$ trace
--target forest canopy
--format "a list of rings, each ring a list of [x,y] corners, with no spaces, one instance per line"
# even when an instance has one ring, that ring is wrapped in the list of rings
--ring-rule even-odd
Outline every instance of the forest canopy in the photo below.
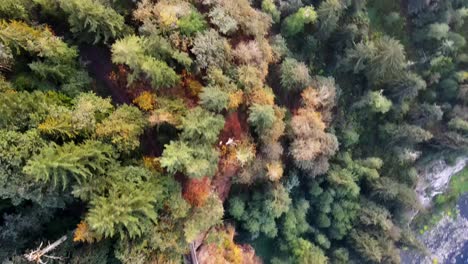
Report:
[[[195,256],[200,263],[295,263],[300,264],[401,263],[401,249],[425,250],[409,228],[409,212],[422,208],[415,191],[418,162],[448,153],[455,156],[468,153],[468,21],[468,0],[427,1],[355,0],[1,0],[0,5],[0,263],[119,263],[126,264],[181,263]],[[58,241],[48,252],[46,243]]]

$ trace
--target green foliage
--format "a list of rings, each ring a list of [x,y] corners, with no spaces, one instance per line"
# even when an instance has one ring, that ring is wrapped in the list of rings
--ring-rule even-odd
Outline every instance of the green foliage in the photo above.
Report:
[[[285,91],[294,90],[301,90],[305,88],[310,84],[311,80],[309,73],[308,67],[302,62],[298,62],[297,60],[291,58],[287,58],[282,62],[280,70],[281,72],[280,78],[281,76],[281,85]]]
[[[347,190],[345,185],[350,183],[339,183],[342,185],[338,185],[336,181],[338,177],[342,176],[341,182],[350,181],[352,186],[356,184],[345,173],[353,174],[349,171],[343,170],[338,172],[330,172],[330,175],[341,173],[340,175],[331,176],[330,182],[336,186],[325,191],[317,185],[313,184],[311,188],[319,188],[320,192],[315,191],[312,189],[311,192],[313,199],[312,204],[314,209],[312,210],[317,215],[315,221],[316,226],[326,231],[329,238],[339,240],[344,238],[346,236],[353,226],[353,222],[356,216],[359,205],[356,200],[356,198],[359,194],[359,187],[356,194]]]
[[[45,119],[49,111],[49,106],[53,104],[53,101],[48,98],[43,92],[35,92],[31,93],[27,92],[15,92],[11,91],[9,92],[2,93],[2,99],[0,102],[0,128],[11,130],[25,130],[29,128],[34,128],[38,126],[40,122]]]
[[[68,21],[71,31],[77,36],[83,35],[85,39],[91,41],[95,44],[101,41],[107,43],[110,39],[114,39],[122,35],[125,30],[124,17],[119,14],[111,8],[106,7],[98,1],[94,0],[59,0],[60,7],[68,16]]]
[[[236,219],[241,219],[241,218],[245,211],[245,201],[243,200],[239,197],[234,197],[230,199],[229,204],[229,214],[233,216]]]
[[[345,8],[345,4],[338,0],[327,0],[322,2],[317,10],[318,19],[320,23],[320,35],[324,38],[328,37],[336,28],[338,25],[338,21],[343,12]]]
[[[168,66],[165,62],[152,58],[145,58],[145,59],[140,66],[142,72],[144,72],[146,76],[150,79],[153,87],[168,87],[172,86],[178,82],[180,77],[176,74],[174,70]]]
[[[292,254],[293,254],[294,263],[305,263],[310,264],[314,263],[321,264],[326,264],[328,261],[328,259],[320,248],[316,246],[307,240],[300,238],[292,243],[293,250]]]
[[[217,151],[216,151],[208,145],[190,145],[182,141],[171,141],[171,143],[166,145],[161,159],[161,166],[167,169],[171,173],[181,172],[192,178],[201,178],[206,176],[210,177],[214,175],[217,169],[219,156]]]
[[[25,174],[36,179],[36,181],[42,181],[47,182],[52,181],[56,188],[60,182],[64,190],[69,184],[71,176],[79,184],[93,177],[97,174],[102,174],[106,171],[106,167],[113,161],[114,152],[110,146],[101,143],[97,141],[87,141],[83,144],[77,146],[73,143],[68,143],[62,146],[59,146],[53,143],[41,150],[39,154],[33,156],[27,163],[23,170]]]
[[[127,152],[136,149],[139,145],[139,137],[142,135],[147,122],[141,111],[137,108],[132,106],[125,105],[116,109],[111,115],[96,126],[96,135],[102,139],[106,139],[115,146],[121,152]]]
[[[235,196],[230,199],[229,213],[237,220],[242,223],[242,227],[255,237],[262,233],[269,237],[273,238],[277,236],[278,230],[276,220],[286,213],[291,204],[291,200],[287,191],[282,184],[275,184],[277,185],[268,186],[268,189],[263,191],[261,190],[253,192],[247,204],[246,202],[247,197],[243,196]],[[299,210],[304,209],[303,204]],[[299,215],[304,212],[298,212]],[[239,209],[243,207],[245,209]]]
[[[227,40],[218,34],[216,30],[211,29],[206,31],[197,33],[193,43],[193,48],[190,50],[196,55],[196,63],[200,68],[205,69],[210,67],[219,68],[226,68],[230,60],[230,51],[231,49]]]
[[[411,144],[415,144],[423,142],[429,140],[434,136],[430,132],[425,130],[420,127],[414,125],[404,124],[397,125],[391,123],[387,123],[381,127],[383,133],[389,136],[393,142],[397,141],[406,143]]]
[[[3,19],[0,23],[0,40],[5,44],[11,47],[18,52],[20,48],[40,57],[47,59],[55,63],[69,63],[75,59],[78,56],[76,48],[71,48],[67,46],[67,44],[60,39],[54,36],[50,29],[46,27],[32,27],[23,22],[13,21],[7,23]]]
[[[295,13],[289,16],[283,21],[282,26],[282,31],[284,36],[290,37],[298,34],[299,33],[303,32],[305,25],[315,23],[317,19],[317,14],[312,6],[308,6],[306,7],[302,7]]]
[[[390,202],[394,202],[398,205],[408,208],[412,208],[416,209],[420,207],[418,199],[414,190],[409,188],[407,185],[398,182],[390,178],[386,177],[383,177],[378,179],[372,183],[372,195],[384,201]]]
[[[113,110],[113,107],[109,99],[104,99],[99,97],[92,93],[82,93],[73,100],[74,106],[70,109],[64,106],[59,106],[49,113],[46,119],[38,126],[40,133],[51,137],[65,139],[71,139],[79,136],[87,138],[95,134],[96,124],[99,122]]]
[[[353,231],[351,236],[352,242],[354,245],[354,247],[361,256],[368,261],[378,263],[380,263],[383,257],[382,247],[381,249],[377,240],[369,234],[364,232],[357,232]]]
[[[232,244],[232,231],[224,244],[199,236],[223,222],[224,199],[233,224],[243,239],[249,236],[257,254],[269,263],[400,263],[399,247],[423,249],[408,230],[404,211],[421,207],[413,188],[417,180],[416,161],[443,154],[449,155],[468,148],[466,102],[468,74],[462,70],[467,61],[464,19],[468,16],[468,6],[460,1],[429,6],[423,1],[409,1],[409,15],[404,13],[398,1],[382,0],[290,0],[201,0],[197,1],[165,0],[118,1],[114,0],[4,0],[0,3],[0,62],[0,223],[0,259],[16,263],[26,262],[17,252],[27,252],[44,240],[71,233],[77,222],[74,239],[98,244],[73,246],[71,242],[62,243],[55,253],[67,257],[69,263],[179,263],[189,251],[188,243],[198,240],[201,252],[207,249],[213,262],[257,262],[249,249]],[[435,221],[445,214],[454,213],[453,205],[466,187],[465,170],[452,178],[448,191],[435,197],[435,211],[414,221]],[[102,45],[112,44],[112,62],[116,64],[110,75],[106,56],[97,57]],[[189,205],[198,193],[203,193],[204,203]],[[145,107],[135,99],[143,94],[151,98]],[[114,101],[84,91],[89,89],[99,94],[112,94]],[[134,101],[144,112],[122,103]]]
[[[261,5],[262,11],[270,15],[275,23],[279,23],[281,14],[278,10],[273,0],[263,0]]]
[[[131,35],[117,41],[112,46],[112,61],[115,63],[122,63],[127,64],[130,68],[134,69],[138,69],[138,66],[142,64],[142,61],[145,54],[145,42],[143,38],[133,35]]]
[[[229,94],[223,91],[217,87],[215,86],[207,86],[209,87],[204,87],[200,96],[201,103],[203,107],[209,110],[216,112],[220,112],[225,109],[227,109],[229,102]]]
[[[112,246],[110,242],[106,241],[102,241],[91,245],[86,245],[82,247],[74,253],[70,260],[70,264],[81,264],[102,263],[107,263],[109,260],[109,255],[111,254]]]
[[[157,221],[157,214],[153,204],[158,201],[162,191],[155,176],[151,172],[146,169],[138,167],[117,167],[105,177],[107,185],[104,191],[95,193],[90,202],[91,207],[86,217],[86,221],[94,232],[100,237],[111,237],[118,235],[122,238],[127,236],[133,238],[142,235],[146,230],[148,223]]]
[[[404,48],[398,40],[385,36],[375,41],[376,53],[372,57],[370,61],[369,73],[372,79],[377,82],[381,81],[383,82],[392,80],[400,78],[406,66],[406,56]]]
[[[300,200],[294,204],[294,206],[289,209],[284,216],[283,220],[284,222],[282,226],[282,233],[287,241],[293,241],[298,238],[302,235],[311,231],[311,227],[307,221],[307,214],[311,205],[305,200]],[[235,215],[232,216],[236,217]]]
[[[450,29],[449,25],[448,25],[444,23],[434,23],[429,26],[428,34],[427,32],[428,39],[429,38],[440,40],[446,38]]]
[[[132,83],[142,75],[150,79],[152,85],[155,89],[171,87],[177,83],[180,78],[176,73],[166,62],[160,59],[167,59],[167,57],[174,57],[183,60],[184,64],[191,64],[178,52],[174,51],[167,42],[162,41],[158,38],[150,39],[133,35],[129,35],[124,38],[117,41],[112,45],[112,60],[114,63],[127,64],[133,71],[128,77],[128,82]],[[159,54],[152,53],[151,47],[159,44],[164,47]]]
[[[219,134],[224,125],[224,121],[222,116],[211,113],[199,107],[197,107],[188,112],[187,115],[182,118],[182,122],[181,127],[182,128],[181,139],[192,144],[215,144]]]
[[[23,248],[34,239],[34,237],[40,234],[43,230],[46,223],[50,221],[55,211],[49,208],[44,208],[40,206],[26,207],[18,213],[10,213],[3,215],[2,222],[3,220],[2,226],[0,226],[0,243],[2,243],[2,250],[0,250],[0,259],[5,260],[13,256],[16,250]]]
[[[371,111],[384,114],[389,111],[392,105],[392,102],[385,97],[382,93],[377,91],[373,91],[368,94],[366,100],[368,105],[371,110]]]
[[[19,0],[21,1],[15,0],[6,0],[1,2],[0,5],[0,17],[1,17],[5,19],[27,19],[29,15],[28,16],[28,11],[25,5],[28,1]]]
[[[256,132],[260,135],[264,133],[267,130],[271,128],[276,119],[275,113],[273,107],[269,105],[265,105],[253,104],[249,109],[249,113],[248,122],[254,127]]]
[[[276,59],[281,59],[291,53],[287,46],[286,40],[279,34],[277,34],[270,39],[270,44],[274,55]]]
[[[218,27],[219,31],[224,34],[230,34],[234,32],[238,29],[238,24],[236,20],[232,17],[226,13],[224,9],[219,7],[215,7],[210,11],[209,16],[211,18],[211,22]]]
[[[216,194],[212,194],[203,206],[199,208],[194,208],[194,210],[185,224],[183,228],[186,242],[190,243],[202,232],[217,224],[221,223],[224,212],[223,206],[221,201]]]
[[[190,14],[182,17],[177,21],[177,24],[181,33],[188,36],[195,34],[195,33],[204,31],[206,29],[207,25],[206,21],[204,19],[203,15],[196,11],[191,11]]]
[[[374,41],[368,42],[363,42],[356,44],[354,48],[347,51],[346,63],[356,72],[366,69],[368,77],[375,83],[383,83],[394,82],[401,79],[404,74],[404,71],[407,65],[406,54],[403,45],[396,39],[386,36],[382,36]]]
[[[419,104],[410,110],[410,115],[412,120],[414,124],[425,127],[429,127],[433,125],[441,120],[443,115],[443,112],[440,106],[434,104],[430,105],[432,104],[422,103],[424,104]]]
[[[0,130],[0,197],[3,199],[9,199],[13,205],[17,205],[27,200],[40,204],[44,207],[50,208],[63,207],[67,197],[60,196],[52,187],[42,183],[38,183],[23,173],[22,170],[28,160],[46,146],[46,143],[39,135],[36,130],[30,130],[25,133],[21,133],[13,131],[4,130]]]
[[[44,86],[54,90],[56,85],[61,85],[63,90],[68,94],[75,95],[77,91],[81,91],[89,84],[90,80],[86,73],[79,68],[76,60],[78,53],[76,47],[70,47],[58,37],[54,36],[51,30],[47,27],[31,27],[23,22],[13,21],[8,23],[4,21],[0,21],[0,40],[7,46],[19,54],[22,49],[33,55],[38,56],[42,60],[37,60],[29,64],[29,67],[43,83],[34,85]]]
[[[453,130],[457,130],[465,134],[467,134],[468,132],[468,122],[462,119],[457,117],[450,120],[448,124],[449,128]]]
[[[331,263],[336,264],[344,264],[349,263],[349,251],[344,248],[339,248],[335,250],[334,250],[331,257]]]

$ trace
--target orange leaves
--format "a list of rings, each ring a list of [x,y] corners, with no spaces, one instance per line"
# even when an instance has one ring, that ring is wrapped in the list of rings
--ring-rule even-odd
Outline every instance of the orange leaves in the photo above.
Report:
[[[189,179],[185,184],[183,190],[183,196],[185,200],[194,206],[201,207],[205,202],[207,200],[211,190],[211,180],[207,177],[200,179]]]
[[[92,243],[99,240],[93,232],[89,229],[89,225],[84,221],[81,221],[77,226],[77,228],[75,230],[73,240],[75,242],[83,242]]]
[[[249,246],[236,244],[234,241],[235,229],[229,225],[227,226],[217,227],[210,230],[203,244],[199,249],[198,254],[199,262],[202,263],[212,264],[225,263],[239,264],[243,263],[248,264],[252,264],[261,263],[256,255],[254,250]]]

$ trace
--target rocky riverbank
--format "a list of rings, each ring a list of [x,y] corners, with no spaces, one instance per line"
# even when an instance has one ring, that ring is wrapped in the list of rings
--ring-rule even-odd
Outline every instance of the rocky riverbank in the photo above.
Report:
[[[424,255],[419,252],[411,251],[402,251],[402,263],[409,264],[455,263],[460,264],[465,264],[468,253],[463,253],[468,247],[468,203],[465,201],[468,200],[468,194],[464,194],[456,206],[461,213],[455,217],[446,215],[431,229],[418,236],[418,239],[426,246],[428,255]],[[468,157],[464,156],[457,159],[454,165],[448,165],[444,160],[438,160],[421,170],[418,184],[416,190],[422,205],[426,210],[431,210],[432,200],[438,194],[443,193],[447,190],[451,177],[462,170],[468,164]]]
[[[402,263],[411,264],[422,264],[445,263],[456,263],[456,257],[463,253],[462,250],[465,247],[468,240],[468,217],[460,214],[455,219],[448,216],[443,217],[441,221],[436,226],[417,238],[427,247],[428,252],[427,256],[423,255],[418,252],[410,251],[404,252],[402,255]]]
[[[462,170],[466,165],[468,161],[468,157],[464,156],[464,157],[457,158],[454,165],[449,165],[443,160],[438,160],[433,162],[428,166],[421,170],[418,183],[416,187],[416,191],[419,197],[421,203],[424,208],[428,208],[431,206],[431,202],[434,197],[435,196],[446,191],[451,177]]]

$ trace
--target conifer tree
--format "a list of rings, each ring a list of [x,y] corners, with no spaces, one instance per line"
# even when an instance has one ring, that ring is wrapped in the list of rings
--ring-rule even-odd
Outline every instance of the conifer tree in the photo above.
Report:
[[[64,189],[68,187],[72,179],[79,184],[89,179],[105,172],[110,163],[115,162],[113,156],[115,155],[112,147],[97,141],[87,141],[79,146],[72,143],[67,143],[62,146],[52,143],[48,146],[42,149],[39,154],[33,156],[27,163],[23,170],[24,173],[34,178],[38,181],[51,182],[56,188],[60,183]]]
[[[91,41],[95,44],[102,41],[102,42],[107,43],[110,39],[114,39],[122,35],[125,30],[124,18],[113,9],[105,6],[98,1],[94,0],[59,0],[60,7],[68,16],[68,20],[72,32],[77,36],[83,35],[86,41]]]

